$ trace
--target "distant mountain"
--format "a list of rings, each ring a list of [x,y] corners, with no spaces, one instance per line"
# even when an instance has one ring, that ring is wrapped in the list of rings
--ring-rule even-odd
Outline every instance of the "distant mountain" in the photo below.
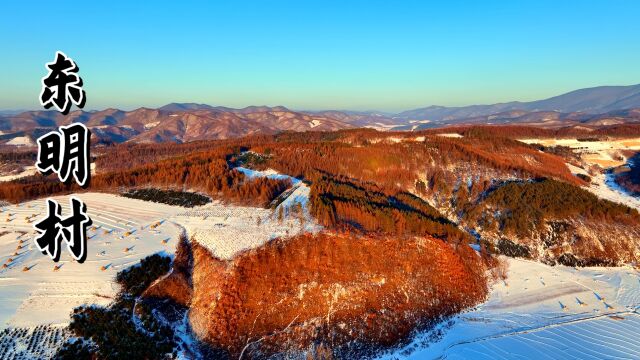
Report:
[[[26,111],[28,110],[0,110],[0,116],[5,115],[13,115],[21,113]]]
[[[409,120],[419,120],[446,121],[490,115],[514,110],[535,111],[554,111],[563,113],[582,112],[593,114],[605,113],[610,111],[634,108],[640,108],[640,84],[629,86],[604,86],[577,90],[561,95],[542,100],[530,102],[512,102],[487,105],[476,105],[457,107],[432,106],[406,111],[396,115],[396,119]]]
[[[295,111],[282,106],[250,106],[240,109],[194,103],[171,103],[156,109],[142,108],[130,111],[111,109],[96,111],[75,111],[65,116],[55,111],[28,111],[22,112],[4,111],[0,113],[0,144],[31,144],[35,138],[62,125],[74,122],[82,122],[91,129],[94,143],[149,142],[184,142],[209,139],[222,139],[257,134],[271,134],[283,131],[328,131],[360,127],[368,127],[384,130],[415,130],[461,124],[519,124],[548,127],[579,126],[596,126],[640,122],[640,85],[628,86],[605,86],[578,90],[544,100],[458,107],[432,106],[403,112],[396,115],[373,111]]]
[[[505,125],[522,125],[549,128],[577,127],[594,129],[603,126],[640,123],[640,108],[635,109],[616,110],[600,114],[591,114],[584,112],[575,112],[565,113],[557,111],[535,111],[513,110],[494,114],[447,120],[424,121],[412,120],[407,123],[393,127],[391,130],[400,131],[416,131],[447,126],[464,125],[480,125],[484,124]]]
[[[304,112],[308,114],[318,116],[324,116],[338,120],[347,123],[356,127],[369,127],[381,129],[387,129],[398,124],[398,121],[394,119],[392,115],[386,113],[371,111],[364,112],[352,111],[346,111],[326,110],[326,111]]]
[[[328,131],[351,128],[355,126],[330,117],[293,111],[283,107],[254,106],[241,109],[234,109],[197,104],[170,104],[158,109],[142,108],[130,111],[111,109],[90,112],[74,111],[65,116],[55,111],[30,111],[15,115],[0,116],[0,143],[12,144],[11,140],[18,137],[25,143],[59,126],[74,122],[84,123],[92,132],[93,143],[150,142],[175,142],[179,143],[198,140],[231,138],[255,134],[271,134],[283,131]]]
[[[609,112],[608,111],[640,107],[640,84],[629,86],[605,86],[576,90],[568,93],[543,100],[526,103],[525,110],[535,111],[546,110],[550,110],[562,112],[584,112],[593,114]]]
[[[170,103],[157,109],[159,110],[168,111],[177,111],[198,110],[210,110],[215,108],[207,104],[189,103]]]

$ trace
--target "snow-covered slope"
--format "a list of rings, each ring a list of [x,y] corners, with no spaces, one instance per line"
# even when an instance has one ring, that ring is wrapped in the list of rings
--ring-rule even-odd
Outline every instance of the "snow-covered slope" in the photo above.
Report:
[[[244,206],[227,205],[217,202],[179,212],[172,220],[184,227],[190,238],[195,240],[206,248],[216,257],[223,260],[229,260],[241,251],[255,248],[275,238],[290,236],[303,232],[317,232],[320,228],[310,214],[308,209],[309,187],[299,180],[286,175],[280,174],[272,170],[264,171],[257,171],[239,167],[235,169],[244,173],[248,178],[259,177],[266,177],[274,179],[290,179],[293,185],[285,194],[286,197],[273,209],[268,209]]]
[[[578,269],[561,266],[552,267],[532,261],[509,259],[509,271],[507,280],[495,283],[488,301],[473,311],[461,314],[429,331],[418,336],[410,345],[386,355],[382,358],[419,359],[445,358],[450,359],[511,359],[515,358],[564,359],[640,358],[640,342],[636,340],[640,334],[640,284],[638,271],[630,267],[620,268],[588,268]]]
[[[9,181],[22,178],[24,177],[33,175],[37,173],[37,170],[35,166],[30,166],[26,167],[21,171],[13,173],[8,174],[0,175],[0,182]]]

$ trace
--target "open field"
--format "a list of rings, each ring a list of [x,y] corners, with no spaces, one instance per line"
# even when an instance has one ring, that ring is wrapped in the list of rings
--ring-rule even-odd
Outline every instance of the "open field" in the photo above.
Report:
[[[197,241],[209,250],[216,258],[229,260],[242,251],[258,247],[268,241],[280,237],[285,237],[297,234],[301,232],[314,232],[320,229],[309,213],[308,204],[310,188],[299,180],[271,171],[255,171],[243,168],[237,168],[250,178],[261,176],[272,178],[291,179],[293,187],[284,193],[286,197],[274,207],[268,209],[246,206],[238,206],[217,202],[177,212],[171,220],[185,228],[189,237]]]
[[[119,289],[112,279],[118,271],[135,264],[143,257],[158,252],[173,254],[180,228],[166,221],[156,228],[151,227],[179,209],[157,204],[150,206],[146,202],[100,193],[88,193],[76,195],[85,202],[93,224],[88,231],[88,259],[82,264],[72,261],[70,255],[63,246],[60,262],[56,263],[38,251],[34,243],[35,234],[32,228],[33,222],[45,216],[45,200],[41,199],[18,205],[2,207],[0,215],[1,221],[0,232],[4,233],[0,238],[0,260],[4,267],[0,272],[0,290],[4,295],[0,300],[0,324],[19,327],[46,324],[63,324],[68,322],[70,311],[76,306],[87,303],[108,304]],[[68,213],[68,197],[54,197],[63,207],[63,217]]]
[[[536,143],[546,146],[563,146],[568,147],[576,151],[587,164],[592,165],[598,165],[603,168],[613,167],[622,165],[627,161],[624,157],[624,151],[632,150],[633,151],[640,151],[640,137],[633,139],[622,139],[610,140],[588,141],[579,141],[576,139],[521,139],[520,141],[530,144]]]
[[[426,359],[447,358],[456,359],[475,358],[486,359],[509,358],[532,358],[565,359],[638,358],[640,354],[640,344],[637,340],[640,321],[640,273],[631,267],[617,268],[586,268],[578,269],[562,266],[552,267],[532,261],[509,259],[509,272],[507,280],[494,283],[489,300],[474,310],[454,317],[451,322],[438,325],[436,329],[417,336],[411,344],[384,357],[389,358]]]

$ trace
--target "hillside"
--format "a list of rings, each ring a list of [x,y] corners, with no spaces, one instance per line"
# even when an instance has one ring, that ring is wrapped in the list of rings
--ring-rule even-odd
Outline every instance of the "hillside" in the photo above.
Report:
[[[113,109],[92,112],[76,111],[65,117],[54,111],[35,111],[12,115],[0,116],[0,130],[7,141],[17,137],[28,138],[32,141],[43,134],[59,126],[74,122],[83,123],[92,131],[92,143],[120,143],[128,141],[146,143],[171,142],[178,143],[207,139],[224,139],[256,134],[272,134],[284,131],[328,131],[349,128],[353,126],[342,121],[320,115],[313,115],[292,111],[282,107],[250,107],[243,109],[216,108],[189,104],[171,104],[157,109],[142,108],[131,111],[124,111]]]
[[[567,93],[542,100],[527,102],[520,102],[516,101],[487,105],[477,105],[457,107],[431,106],[402,112],[396,115],[399,119],[426,119],[439,121],[471,118],[501,113],[509,111],[520,110],[531,112],[546,111],[565,113],[582,112],[590,114],[599,114],[617,110],[640,108],[640,84],[628,86],[603,86],[576,90]]]
[[[588,131],[594,131],[607,126],[640,124],[640,109],[634,108],[625,110],[616,110],[599,114],[591,114],[579,112],[565,113],[557,111],[533,111],[515,110],[463,118],[447,119],[436,121],[411,121],[407,124],[393,127],[392,130],[401,131],[414,131],[455,126],[476,125],[500,125],[505,126],[509,125],[528,126],[550,129],[572,129]]]

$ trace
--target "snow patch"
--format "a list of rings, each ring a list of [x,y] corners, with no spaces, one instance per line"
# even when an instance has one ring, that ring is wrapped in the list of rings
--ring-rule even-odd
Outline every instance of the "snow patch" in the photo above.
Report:
[[[34,175],[38,172],[35,166],[27,166],[23,168],[23,170],[17,173],[8,174],[0,176],[0,182],[10,181],[28,176]]]
[[[442,134],[437,134],[437,136],[452,138],[460,138],[464,137],[460,134],[456,133],[440,133]]]
[[[34,146],[35,144],[31,138],[27,136],[19,136],[21,137],[16,137],[10,140],[5,144],[7,145],[20,146]]]
[[[155,122],[153,122],[145,124],[144,127],[146,130],[150,129],[156,126],[161,122],[157,121]],[[174,115],[169,115],[172,116]]]
[[[310,122],[309,121],[309,126],[312,128],[314,128],[320,125],[321,125],[321,121],[315,119]]]

